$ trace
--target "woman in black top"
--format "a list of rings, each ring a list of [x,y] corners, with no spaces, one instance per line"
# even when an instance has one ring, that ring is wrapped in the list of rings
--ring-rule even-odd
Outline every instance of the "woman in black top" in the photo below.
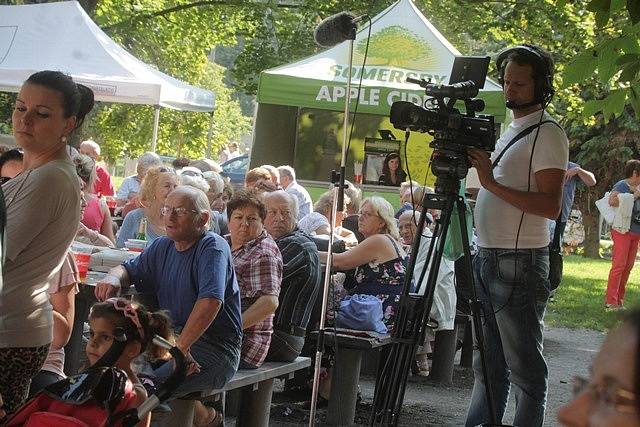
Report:
[[[406,175],[401,166],[400,157],[398,153],[389,153],[384,160],[382,174],[379,178],[378,184],[388,186],[394,186],[399,187],[402,182],[406,179]]]

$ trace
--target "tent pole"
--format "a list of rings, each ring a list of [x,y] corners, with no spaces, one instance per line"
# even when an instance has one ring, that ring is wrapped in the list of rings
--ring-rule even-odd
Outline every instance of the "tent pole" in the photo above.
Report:
[[[213,109],[210,113],[210,117],[208,130],[207,135],[207,144],[206,153],[205,157],[208,159],[211,159],[212,145],[213,126],[214,124],[214,113]]]
[[[160,105],[155,105],[154,108],[154,119],[153,134],[152,141],[151,152],[156,152],[157,142],[159,123],[160,115]]]

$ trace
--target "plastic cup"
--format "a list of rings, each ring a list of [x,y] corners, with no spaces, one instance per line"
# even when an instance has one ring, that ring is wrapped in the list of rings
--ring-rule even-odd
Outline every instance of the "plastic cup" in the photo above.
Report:
[[[89,268],[92,250],[93,248],[90,246],[85,246],[73,245],[72,249],[78,270],[81,282],[85,282]]]
[[[356,184],[361,184],[362,182],[362,170],[363,164],[360,162],[354,162],[354,180]]]
[[[112,217],[115,216],[115,211],[117,204],[117,202],[115,198],[109,196],[109,197],[106,198],[106,202],[108,209],[109,207],[110,214]]]

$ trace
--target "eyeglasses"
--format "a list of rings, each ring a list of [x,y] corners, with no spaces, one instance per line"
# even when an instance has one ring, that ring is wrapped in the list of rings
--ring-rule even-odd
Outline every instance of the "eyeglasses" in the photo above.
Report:
[[[127,300],[122,298],[108,298],[105,302],[113,304],[113,305],[118,311],[122,311],[125,316],[130,319],[132,323],[136,326],[141,339],[144,339],[144,331],[137,312],[136,307]]]
[[[618,386],[615,382],[607,381],[601,384],[595,384],[588,379],[577,375],[573,380],[573,392],[574,398],[585,392],[590,393],[594,400],[612,408],[621,413],[637,413],[638,395],[635,393]]]
[[[186,215],[186,214],[190,212],[193,213],[200,213],[196,210],[192,209],[187,209],[183,207],[174,208],[166,206],[163,206],[160,211],[161,215],[164,216],[169,216],[173,214],[174,214],[178,217],[182,217]]]

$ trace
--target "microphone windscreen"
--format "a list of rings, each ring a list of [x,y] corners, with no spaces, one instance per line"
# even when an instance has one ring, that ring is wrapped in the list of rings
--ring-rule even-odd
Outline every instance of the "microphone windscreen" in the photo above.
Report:
[[[314,31],[314,39],[317,44],[323,47],[331,47],[348,39],[352,38],[355,31],[355,25],[354,23],[355,15],[348,12],[340,12],[323,20]]]

